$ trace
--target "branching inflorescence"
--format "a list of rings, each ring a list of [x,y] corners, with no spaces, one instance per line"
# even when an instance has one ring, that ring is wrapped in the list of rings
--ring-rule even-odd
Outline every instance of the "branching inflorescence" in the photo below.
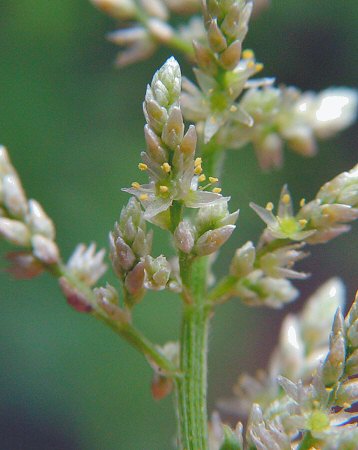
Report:
[[[281,166],[283,142],[302,155],[311,156],[316,152],[316,138],[326,138],[351,124],[355,117],[357,93],[349,88],[328,89],[318,94],[302,93],[297,88],[275,87],[273,78],[252,78],[263,69],[251,49],[242,49],[254,3],[244,0],[203,1],[203,19],[193,17],[186,27],[175,29],[167,22],[169,11],[192,14],[200,9],[197,1],[92,0],[96,5],[116,18],[131,24],[111,34],[110,39],[126,48],[117,61],[123,65],[149,56],[159,44],[184,52],[195,65],[194,71],[198,86],[182,76],[178,62],[172,57],[156,72],[146,91],[144,103],[146,152],[142,152],[138,170],[148,175],[148,183],[135,182],[123,190],[131,196],[109,236],[110,258],[122,292],[114,286],[94,287],[105,272],[104,250],[96,251],[96,246],[79,244],[66,264],[62,259],[56,242],[54,225],[37,201],[27,199],[18,176],[4,147],[0,147],[0,235],[21,249],[8,255],[11,273],[17,278],[31,278],[46,270],[57,278],[68,303],[77,311],[90,314],[105,323],[144,355],[154,370],[153,396],[162,399],[175,385],[178,417],[178,447],[185,450],[228,449],[355,449],[358,438],[354,412],[351,407],[358,399],[358,302],[357,298],[344,320],[341,310],[344,306],[343,289],[340,280],[332,280],[310,299],[299,316],[287,316],[282,328],[279,345],[272,358],[267,372],[260,372],[257,378],[243,376],[235,389],[238,399],[218,406],[249,417],[244,440],[241,422],[234,430],[223,424],[215,414],[208,431],[206,407],[206,387],[208,325],[214,308],[236,296],[249,305],[279,308],[297,297],[298,291],[290,280],[304,280],[308,275],[296,269],[295,264],[307,255],[305,246],[325,243],[350,229],[349,223],[358,218],[358,166],[333,178],[322,187],[312,201],[301,200],[296,214],[287,185],[282,189],[276,213],[271,201],[265,207],[250,205],[267,226],[255,246],[251,240],[235,251],[228,274],[216,283],[211,282],[212,258],[233,233],[240,211],[228,212],[229,197],[223,196],[219,182],[224,151],[252,143],[263,170]],[[177,292],[182,298],[183,314],[180,340],[161,347],[153,344],[133,324],[132,311],[149,290]],[[175,255],[152,255],[153,229],[148,230],[148,223],[166,230],[171,235]],[[195,122],[186,129],[184,120]]]

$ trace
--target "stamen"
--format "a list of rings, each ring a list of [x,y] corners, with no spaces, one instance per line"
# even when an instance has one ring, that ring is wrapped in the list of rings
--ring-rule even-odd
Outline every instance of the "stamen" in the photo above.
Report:
[[[254,59],[255,56],[253,51],[251,49],[247,49],[242,52],[242,58],[245,59]]]
[[[161,167],[164,172],[166,173],[170,173],[171,169],[171,167],[169,163],[165,162],[166,163],[163,163]]]
[[[194,165],[195,167],[201,165],[202,163],[202,158],[198,157],[197,157],[194,162]]]
[[[268,211],[272,211],[274,207],[273,203],[272,202],[268,202],[266,205],[265,209]]]
[[[165,193],[168,192],[169,188],[167,186],[163,185],[162,185],[158,187],[160,188],[159,189],[161,193]]]
[[[298,221],[300,225],[302,228],[306,226],[307,222],[307,220],[305,219],[301,219]]]
[[[229,109],[231,113],[232,112],[236,112],[238,110],[237,106],[233,105],[231,105]]]
[[[198,181],[201,182],[205,181],[206,179],[206,178],[205,174],[201,174],[198,178]]]
[[[210,184],[211,183],[216,183],[220,180],[218,178],[214,177],[209,177]]]
[[[217,193],[217,194],[221,193],[222,189],[217,187],[212,190],[213,193]]]
[[[197,165],[194,170],[194,174],[199,175],[201,174],[203,170],[201,166],[202,165]]]
[[[259,72],[263,70],[264,66],[262,63],[257,63],[255,66],[256,72]]]
[[[247,64],[247,68],[249,69],[253,69],[255,68],[255,64],[254,62],[250,60]]]
[[[287,205],[288,204],[290,203],[291,199],[289,194],[284,194],[282,198],[282,202]]]
[[[141,194],[139,197],[139,198],[141,201],[145,201],[148,200],[149,197],[148,194],[144,193],[145,194]]]
[[[303,197],[300,201],[299,205],[301,206],[299,207],[303,207],[306,203],[306,199],[304,198]]]
[[[144,171],[146,171],[148,168],[147,164],[143,163],[139,163],[138,166],[139,170]]]
[[[133,182],[131,185],[133,188],[138,189],[140,188],[140,184],[137,182]]]

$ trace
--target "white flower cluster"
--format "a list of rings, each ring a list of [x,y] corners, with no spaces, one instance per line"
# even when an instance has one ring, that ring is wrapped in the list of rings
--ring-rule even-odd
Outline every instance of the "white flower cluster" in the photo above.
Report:
[[[248,446],[252,445],[259,449],[294,450],[305,439],[310,439],[312,449],[318,444],[320,449],[331,450],[355,448],[358,436],[358,428],[354,422],[357,418],[356,413],[349,408],[358,401],[358,385],[356,377],[358,373],[358,341],[357,337],[358,309],[358,297],[344,320],[340,311],[344,306],[344,287],[338,279],[332,279],[319,289],[308,301],[301,315],[289,315],[285,320],[281,329],[279,345],[274,352],[269,363],[268,373],[260,372],[256,379],[243,374],[235,388],[236,400],[221,401],[219,407],[228,413],[249,416],[246,434],[246,441]],[[224,448],[223,426],[217,416],[214,422],[217,431],[213,438],[212,450]],[[231,435],[241,444],[234,448],[243,449],[242,427],[238,427],[235,434],[232,430]],[[221,441],[215,438],[221,435]]]
[[[25,278],[37,275],[42,271],[43,266],[52,265],[58,263],[60,258],[58,248],[55,242],[55,228],[51,220],[37,201],[32,199],[28,200],[22,186],[16,171],[12,165],[5,147],[0,146],[0,235],[12,244],[25,248],[26,252],[17,252],[10,255],[10,259],[14,266],[11,270],[16,276]]]

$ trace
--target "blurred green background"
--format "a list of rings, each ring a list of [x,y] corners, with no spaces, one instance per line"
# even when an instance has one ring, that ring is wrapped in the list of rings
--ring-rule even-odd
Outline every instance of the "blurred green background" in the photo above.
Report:
[[[107,234],[128,196],[119,190],[138,177],[136,166],[144,141],[142,133],[143,119],[141,106],[146,84],[169,54],[165,49],[150,60],[120,71],[112,67],[117,48],[105,41],[105,33],[116,28],[115,24],[84,0],[0,0],[0,141],[7,145],[29,195],[42,203],[57,225],[58,241],[66,259],[77,243],[95,241],[101,246],[107,246]],[[171,448],[175,431],[175,419],[170,398],[158,403],[152,400],[149,389],[151,372],[143,358],[100,324],[71,310],[62,299],[55,281],[46,275],[29,282],[14,282],[4,270],[7,265],[2,261],[0,277],[0,450],[166,450]],[[258,60],[265,63],[265,75],[275,75],[278,82],[297,85],[304,89],[322,89],[332,85],[354,86],[357,80],[358,4],[356,0],[337,2],[322,0],[273,0],[271,8],[253,22],[245,45],[255,49]],[[232,208],[241,207],[239,225],[230,245],[226,246],[216,266],[218,274],[232,254],[232,249],[250,239],[255,240],[262,229],[260,221],[247,206],[251,200],[261,204],[277,199],[282,184],[288,181],[296,202],[302,197],[311,198],[324,181],[349,168],[357,161],[356,140],[358,131],[351,128],[332,141],[321,143],[318,157],[308,160],[287,152],[284,170],[271,174],[261,174],[252,151],[248,149],[229,153],[223,180],[225,192],[232,194]],[[239,373],[265,366],[269,353],[277,338],[279,323],[286,312],[247,308],[235,300],[218,311],[212,325],[209,382],[209,401],[211,411],[217,398],[229,395]],[[291,309],[298,310],[304,298],[330,276],[337,274],[346,282],[349,300],[353,298],[357,280],[357,226],[350,235],[340,237],[326,247],[312,247],[312,257],[301,264],[301,269],[314,273],[310,280],[302,283],[302,298]],[[162,343],[177,336],[180,306],[176,298],[159,293],[148,297],[137,309],[138,326],[156,341]],[[158,244],[163,236],[158,234],[155,252],[169,251],[169,243],[164,250]],[[183,72],[191,76],[190,68],[183,62]],[[0,242],[1,254],[9,248]]]

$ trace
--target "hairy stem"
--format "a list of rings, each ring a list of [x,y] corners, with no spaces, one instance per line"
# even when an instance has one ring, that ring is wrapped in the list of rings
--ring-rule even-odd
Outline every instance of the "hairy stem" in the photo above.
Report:
[[[186,257],[181,257],[181,270],[183,282],[187,289],[186,302],[184,306],[181,334],[180,370],[183,374],[182,378],[176,380],[177,390],[178,413],[180,442],[180,448],[187,450],[208,450],[207,407],[206,403],[207,381],[207,357],[209,310],[205,303],[208,263],[207,258],[202,258],[189,262]]]

